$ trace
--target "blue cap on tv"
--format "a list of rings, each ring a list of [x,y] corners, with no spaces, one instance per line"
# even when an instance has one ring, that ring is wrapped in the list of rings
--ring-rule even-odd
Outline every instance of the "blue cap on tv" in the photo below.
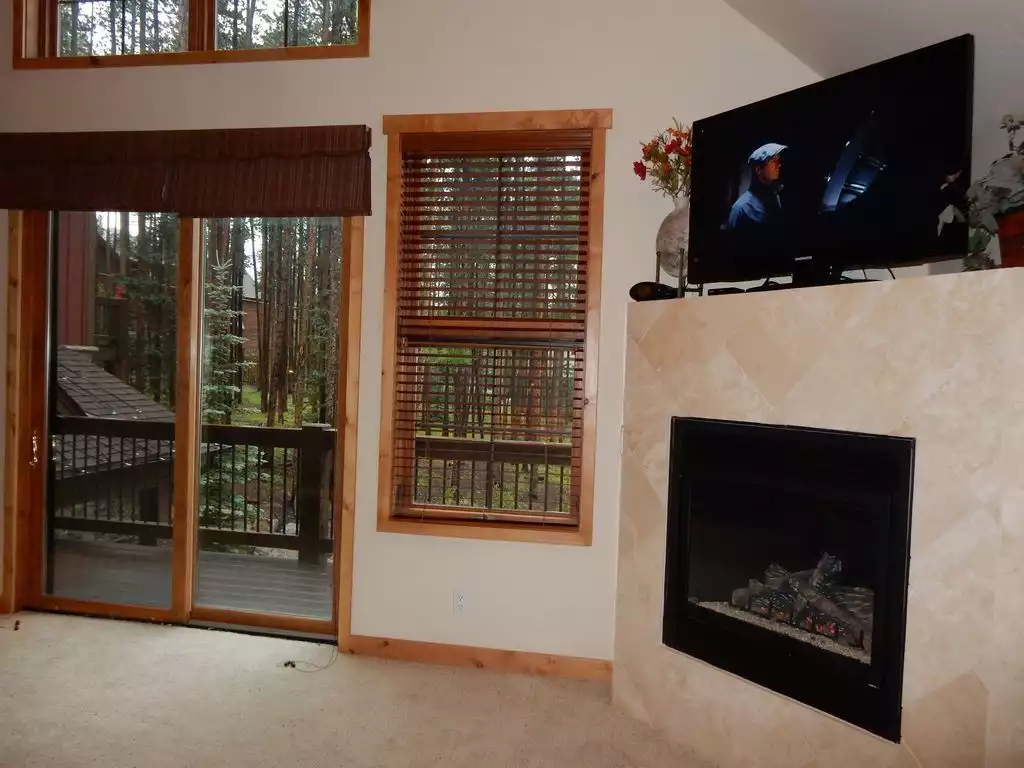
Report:
[[[769,159],[776,156],[789,147],[776,143],[767,143],[755,150],[748,159],[748,163],[763,163]]]

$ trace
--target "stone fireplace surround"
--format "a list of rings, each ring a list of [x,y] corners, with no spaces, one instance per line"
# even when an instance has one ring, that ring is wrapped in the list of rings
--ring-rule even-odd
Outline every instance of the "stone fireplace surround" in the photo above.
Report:
[[[616,638],[613,687],[616,703],[701,757],[727,768],[1021,768],[1024,759],[1024,268],[631,305],[628,314]],[[898,746],[664,646],[661,641],[667,510],[669,421],[672,416],[693,416],[909,436],[917,438],[903,705],[903,742]]]

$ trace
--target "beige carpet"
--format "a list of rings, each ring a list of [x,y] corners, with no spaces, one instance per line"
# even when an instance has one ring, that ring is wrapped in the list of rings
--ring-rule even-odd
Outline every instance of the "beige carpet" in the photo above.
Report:
[[[340,656],[323,671],[304,671],[332,660],[333,646],[207,630],[40,614],[20,614],[20,631],[11,631],[12,617],[0,618],[0,763],[15,768],[101,766],[110,768],[316,766],[359,768],[366,766],[463,766],[475,768],[545,766],[687,768],[700,765],[610,706],[607,687],[587,683]],[[282,666],[287,659],[298,662],[297,669]]]

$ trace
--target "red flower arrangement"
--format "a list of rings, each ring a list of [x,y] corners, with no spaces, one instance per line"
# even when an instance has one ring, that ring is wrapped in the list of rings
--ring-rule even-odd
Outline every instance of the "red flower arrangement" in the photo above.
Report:
[[[663,131],[646,143],[642,143],[642,160],[634,162],[633,171],[643,182],[650,176],[654,188],[674,199],[681,195],[687,197],[690,193],[690,177],[692,157],[692,129],[688,126],[684,126],[674,119],[673,126]]]

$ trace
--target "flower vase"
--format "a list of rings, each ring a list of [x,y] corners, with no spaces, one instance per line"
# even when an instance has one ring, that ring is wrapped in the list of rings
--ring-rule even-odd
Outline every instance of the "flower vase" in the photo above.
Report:
[[[689,198],[683,194],[673,199],[674,209],[665,217],[658,230],[656,240],[656,247],[660,269],[672,277],[679,278],[680,286],[684,286],[686,281],[686,252],[689,230]]]

